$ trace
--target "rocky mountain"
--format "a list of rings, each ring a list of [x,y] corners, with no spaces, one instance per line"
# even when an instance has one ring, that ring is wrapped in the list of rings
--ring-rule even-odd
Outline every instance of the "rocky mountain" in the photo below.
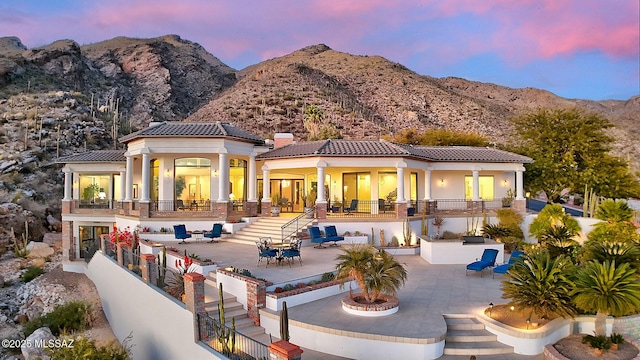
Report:
[[[17,194],[25,198],[46,203],[54,210],[58,205],[61,193],[62,174],[54,163],[54,158],[89,149],[118,147],[115,138],[145,126],[152,121],[227,121],[267,137],[273,132],[290,131],[303,140],[309,135],[303,124],[303,113],[307,105],[314,104],[322,110],[326,122],[331,124],[346,138],[376,138],[410,127],[420,129],[441,128],[482,133],[497,143],[506,142],[512,133],[508,118],[540,108],[574,107],[602,114],[617,125],[611,132],[617,139],[616,150],[630,159],[636,169],[640,169],[639,117],[640,96],[624,101],[592,101],[561,98],[547,91],[532,88],[516,89],[457,78],[436,78],[417,74],[403,66],[378,56],[357,56],[333,50],[325,45],[315,45],[238,70],[230,68],[199,45],[174,35],[148,39],[118,38],[81,46],[71,40],[61,40],[39,48],[27,49],[17,37],[0,37],[0,200],[12,199]]]

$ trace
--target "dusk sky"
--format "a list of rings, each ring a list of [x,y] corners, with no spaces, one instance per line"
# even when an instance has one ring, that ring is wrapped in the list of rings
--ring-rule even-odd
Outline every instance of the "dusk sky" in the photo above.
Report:
[[[230,1],[202,0],[120,0],[98,1],[74,0],[1,0],[0,5],[0,36],[18,36],[28,48],[42,46],[60,39],[72,39],[82,45],[122,36],[145,38],[174,34],[198,43],[229,66],[238,69],[312,45],[323,43],[335,50],[356,55],[379,55],[405,66],[419,74],[437,77],[453,76],[516,88],[531,87],[548,90],[562,97],[598,100],[609,99],[625,100],[640,94],[640,2],[636,0],[365,0],[358,1],[340,0],[242,0]]]

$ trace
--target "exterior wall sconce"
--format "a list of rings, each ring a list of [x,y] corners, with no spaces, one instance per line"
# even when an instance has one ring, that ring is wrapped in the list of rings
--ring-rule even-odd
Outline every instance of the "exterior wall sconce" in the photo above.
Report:
[[[508,185],[508,180],[504,180],[503,183],[503,187],[507,187]]]
[[[445,180],[444,179],[440,179],[439,186],[442,187],[444,186],[445,182]]]
[[[168,169],[165,171],[165,176],[167,177],[171,177],[172,172],[170,171],[172,170]]]
[[[215,170],[212,171],[212,175],[213,177],[217,177],[218,175],[218,170],[213,169]]]

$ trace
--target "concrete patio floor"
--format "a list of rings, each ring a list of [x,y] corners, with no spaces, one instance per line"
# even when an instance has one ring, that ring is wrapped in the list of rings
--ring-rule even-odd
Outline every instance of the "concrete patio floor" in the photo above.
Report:
[[[405,264],[408,272],[408,278],[405,286],[400,289],[397,295],[400,301],[400,308],[397,313],[387,317],[364,318],[349,314],[342,310],[340,300],[343,295],[337,295],[294,307],[289,307],[289,319],[307,324],[362,333],[388,335],[410,338],[437,338],[446,332],[446,325],[442,314],[472,314],[483,310],[489,303],[500,304],[508,302],[501,295],[500,285],[503,277],[497,274],[493,279],[490,272],[485,271],[482,277],[476,272],[465,275],[465,265],[433,265],[428,263],[418,255],[398,256],[399,261]],[[278,283],[296,283],[298,279],[335,270],[335,258],[341,251],[341,247],[330,247],[323,249],[317,249],[305,244],[302,249],[302,266],[297,262],[291,266],[270,264],[266,267],[264,261],[258,267],[257,260],[257,250],[255,246],[223,241],[216,243],[205,243],[191,242],[180,245],[173,243],[168,244],[181,250],[187,249],[188,254],[196,254],[203,258],[210,258],[221,267],[232,266],[250,271],[254,276]],[[478,356],[477,359],[530,359],[535,360],[542,359],[542,355],[529,356],[511,354],[500,356]],[[333,356],[308,352],[304,359],[338,359]],[[439,358],[444,360],[461,359],[468,359],[468,356],[454,356],[446,355]]]

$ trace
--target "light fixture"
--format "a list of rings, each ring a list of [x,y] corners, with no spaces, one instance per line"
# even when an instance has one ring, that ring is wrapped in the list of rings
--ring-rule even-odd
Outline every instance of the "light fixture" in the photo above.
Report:
[[[529,319],[531,318],[526,318],[527,327],[527,331],[529,329],[529,325],[531,320]]]
[[[169,169],[168,168],[165,172],[165,176],[168,177],[172,176],[171,175],[171,170]]]
[[[508,180],[505,179],[503,182],[503,187],[507,187],[508,185]]]
[[[445,181],[444,179],[440,179],[439,185],[441,186],[439,187],[443,187],[445,182]]]
[[[491,319],[492,310],[494,305],[491,301],[489,304],[489,316]]]
[[[513,307],[512,305],[510,308],[511,311],[514,311],[515,309],[514,305]]]
[[[214,169],[212,172],[212,176],[214,177],[217,177],[218,175],[218,170]]]
[[[106,194],[104,190],[104,188],[100,188],[99,194],[98,195],[101,200],[104,200],[106,198]]]

